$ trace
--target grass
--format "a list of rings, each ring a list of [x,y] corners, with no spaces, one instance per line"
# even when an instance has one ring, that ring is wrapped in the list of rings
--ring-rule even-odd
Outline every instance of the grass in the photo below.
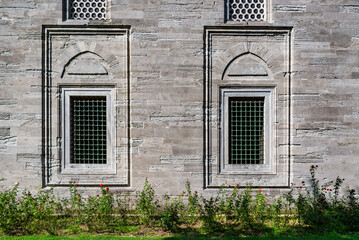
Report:
[[[64,239],[73,240],[114,240],[118,239],[122,240],[131,239],[136,239],[167,240],[165,239],[172,240],[197,239],[202,240],[211,239],[213,240],[218,239],[228,240],[235,239],[258,240],[342,240],[352,240],[359,239],[359,233],[351,233],[343,235],[333,232],[331,233],[301,236],[291,237],[293,236],[243,236],[213,237],[209,237],[204,235],[188,236],[175,235],[160,237],[140,237],[120,236],[102,235],[98,235],[66,236],[40,236],[36,235],[28,236],[0,236],[0,240],[60,240]]]

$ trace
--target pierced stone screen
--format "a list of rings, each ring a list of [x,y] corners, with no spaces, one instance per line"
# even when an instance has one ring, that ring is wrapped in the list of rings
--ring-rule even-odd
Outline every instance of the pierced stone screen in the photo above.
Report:
[[[106,116],[106,96],[71,96],[70,101],[71,112],[70,121],[70,163],[75,164],[106,164],[107,157],[106,150],[106,141],[107,137],[106,135],[107,129],[106,125],[107,121]]]
[[[106,18],[107,6],[106,0],[69,0],[70,18],[70,19],[85,20],[90,20],[94,19],[101,20],[105,20]]]
[[[229,0],[229,20],[242,21],[264,21],[266,18],[265,14],[266,6],[266,0]]]
[[[264,97],[233,97],[229,99],[229,164],[262,164],[264,159]]]

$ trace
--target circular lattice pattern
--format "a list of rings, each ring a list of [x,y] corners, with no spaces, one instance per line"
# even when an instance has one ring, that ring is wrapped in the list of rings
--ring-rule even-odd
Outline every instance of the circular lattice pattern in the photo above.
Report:
[[[70,10],[71,18],[74,19],[96,19],[101,20],[106,19],[106,0],[70,0]]]
[[[261,21],[265,20],[265,0],[230,0],[229,3],[229,12],[230,18],[231,20],[242,21]]]

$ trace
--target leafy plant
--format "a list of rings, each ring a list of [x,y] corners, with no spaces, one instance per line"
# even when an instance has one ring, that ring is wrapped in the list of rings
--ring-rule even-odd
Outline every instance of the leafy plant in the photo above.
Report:
[[[219,208],[218,205],[218,199],[212,196],[208,199],[204,198],[202,198],[203,208],[201,208],[201,213],[200,215],[203,222],[203,228],[208,231],[211,232],[220,231],[222,227],[221,225],[216,219]]]
[[[256,194],[254,202],[254,213],[253,213],[257,226],[258,229],[261,230],[264,228],[265,222],[269,217],[270,216],[269,212],[269,208],[265,196],[260,189]]]
[[[32,234],[48,234],[55,235],[60,233],[73,234],[92,232],[102,233],[107,232],[125,232],[131,229],[137,229],[140,223],[146,228],[159,226],[169,231],[180,231],[183,223],[188,226],[181,231],[190,231],[199,227],[207,233],[222,232],[227,229],[231,231],[240,231],[245,233],[268,234],[275,232],[287,232],[295,235],[298,228],[304,231],[310,229],[313,233],[333,231],[340,232],[359,231],[359,201],[355,190],[348,188],[344,197],[341,190],[344,179],[337,177],[335,182],[331,181],[321,184],[317,178],[315,173],[318,166],[312,166],[310,170],[310,178],[308,187],[302,181],[302,186],[292,187],[290,191],[277,197],[271,204],[261,190],[253,191],[251,185],[242,191],[236,185],[232,190],[228,187],[222,186],[216,195],[204,197],[191,189],[191,184],[187,182],[185,191],[178,197],[164,196],[161,206],[156,198],[154,187],[146,179],[143,189],[137,192],[133,202],[130,192],[124,194],[112,191],[100,183],[99,194],[85,197],[80,194],[77,183],[72,181],[69,188],[69,198],[64,198],[54,195],[53,190],[41,189],[35,194],[25,190],[19,194],[18,185],[10,189],[0,192],[0,232],[11,235]]]
[[[182,196],[181,195],[178,199],[176,198],[172,198],[172,199],[167,195],[166,194],[163,198],[165,202],[165,205],[163,209],[160,214],[161,226],[167,230],[174,231],[178,230],[178,228],[181,222],[180,213],[181,212],[183,211],[184,207],[182,200]]]
[[[238,223],[243,224],[244,224],[251,229],[253,229],[253,215],[251,214],[252,202],[252,195],[251,197],[252,192],[252,188],[251,186],[247,186],[245,190],[241,192],[236,201],[235,204],[234,212]]]
[[[183,193],[187,199],[187,206],[184,210],[181,216],[184,222],[189,226],[194,224],[198,222],[201,209],[198,192],[196,191],[192,192],[191,188],[191,184],[188,180],[186,183],[186,192]]]
[[[136,210],[140,224],[146,225],[151,224],[154,219],[155,212],[158,207],[158,203],[155,199],[155,192],[153,186],[148,183],[148,179],[146,177],[144,186],[142,191],[136,193]]]
[[[22,230],[18,227],[21,226],[22,217],[22,213],[18,210],[18,206],[17,205],[21,203],[17,200],[18,186],[19,185],[15,185],[12,189],[8,190],[3,191],[5,192],[0,193],[0,228],[7,234],[12,234]]]
[[[238,183],[228,195],[226,191],[227,189],[227,187],[223,186],[220,188],[218,195],[219,195],[219,201],[218,205],[219,209],[219,213],[223,215],[225,218],[225,220],[232,220],[234,217],[234,207],[238,193],[238,189],[239,185]],[[230,187],[229,185],[228,188]]]

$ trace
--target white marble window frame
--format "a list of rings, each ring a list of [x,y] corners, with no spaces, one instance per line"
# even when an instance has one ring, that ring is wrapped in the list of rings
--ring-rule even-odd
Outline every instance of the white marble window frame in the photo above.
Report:
[[[275,109],[274,88],[220,88],[221,102],[221,130],[220,137],[221,155],[220,172],[227,174],[276,174],[275,147]],[[228,108],[229,99],[233,97],[264,97],[264,160],[262,164],[229,164],[229,131],[230,133],[228,117],[229,118]]]
[[[61,115],[62,149],[62,162],[61,173],[64,174],[116,174],[115,153],[115,115],[114,107],[115,95],[115,89],[111,88],[63,88],[61,90]],[[107,134],[106,146],[107,152],[107,159],[106,164],[72,164],[70,161],[70,96],[106,96],[106,110],[107,118],[106,122]]]

